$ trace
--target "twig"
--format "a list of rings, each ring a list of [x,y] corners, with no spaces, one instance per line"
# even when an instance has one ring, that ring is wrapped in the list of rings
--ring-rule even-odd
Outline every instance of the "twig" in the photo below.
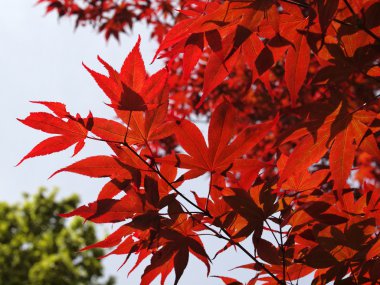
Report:
[[[274,233],[274,232],[271,227],[267,221],[265,221],[265,224],[268,226],[269,230],[272,234],[278,246],[280,246],[280,244],[277,238]]]
[[[297,285],[299,284],[300,277],[304,266],[304,264],[301,264],[301,268],[299,272],[298,271],[298,276],[296,284]]]
[[[364,25],[360,18],[358,18],[355,12],[352,7],[348,2],[348,0],[344,0],[344,2],[351,13],[356,20],[356,27],[364,31],[370,36],[377,41],[380,42],[380,37],[378,36],[374,33],[368,28]],[[312,7],[309,4],[303,3],[297,1],[289,0],[280,0],[282,1],[291,4],[299,6],[303,8],[308,8]],[[333,21],[337,22],[344,25],[351,26],[355,26],[354,24],[345,22],[334,18]]]
[[[190,200],[175,187],[162,175],[160,171],[154,168],[147,162],[127,143],[122,142],[118,141],[110,140],[99,139],[94,137],[87,137],[87,138],[99,141],[107,142],[108,143],[112,143],[125,146],[126,147],[136,156],[150,169],[157,174],[160,178],[164,180],[166,184],[172,188],[175,192],[187,202],[194,207],[206,215],[210,217],[211,217],[209,213],[207,213],[193,202]]]
[[[201,212],[201,214],[208,216],[209,218],[213,218],[212,217],[209,212],[202,209],[200,207],[190,200],[175,187],[162,175],[160,171],[156,169],[142,158],[128,143],[110,140],[106,140],[93,137],[88,137],[89,139],[122,145],[126,147],[146,165],[150,169],[154,172],[169,186],[181,197],[187,202]],[[227,241],[236,246],[240,249],[255,262],[264,271],[269,275],[277,282],[282,285],[287,285],[283,282],[276,276],[263,264],[245,248],[239,243],[234,241],[226,229],[220,228],[221,232],[223,232],[229,238],[227,238],[222,235],[217,231],[210,226],[205,223],[201,223],[205,226],[204,227],[211,231],[218,237]],[[201,222],[194,215],[190,213],[190,217],[198,222]]]
[[[346,22],[335,18],[334,17],[333,21],[339,23],[339,24],[348,26],[352,27],[355,26],[351,23]]]
[[[356,285],[358,285],[359,284],[354,272],[350,261],[349,265],[353,278]]]
[[[149,151],[151,155],[152,162],[155,166],[156,170],[159,171],[158,165],[156,163],[154,159],[154,154],[147,140],[143,140],[145,141],[145,144]]]
[[[348,1],[349,0],[343,0],[345,4],[350,11],[352,15],[355,19],[356,20],[356,24],[357,28],[362,30],[364,31],[370,36],[377,41],[380,42],[380,37],[375,34],[369,29],[368,29],[359,17],[358,17],[353,8]]]
[[[131,110],[129,113],[127,128],[127,129],[126,133],[124,137],[124,144],[127,144],[127,139],[129,128],[131,118],[132,112]]]
[[[245,248],[239,243],[235,242],[229,233],[223,228],[221,228],[222,232],[226,234],[228,236],[230,243],[236,246],[240,249],[254,261],[255,261],[258,266],[260,267],[268,274],[277,282],[282,285],[287,285],[276,276],[263,264],[255,257]]]
[[[355,113],[360,110],[371,104],[375,102],[379,99],[380,99],[380,94],[377,95],[373,98],[367,102],[364,103],[360,106],[351,112],[349,113],[351,114]]]
[[[296,5],[304,8],[310,8],[310,5],[306,4],[307,3],[302,3],[297,1],[287,0],[282,0],[280,1],[286,2],[290,4]]]
[[[205,209],[206,213],[208,210],[208,205],[211,191],[212,187],[212,177],[213,173],[211,172],[210,171],[210,176],[209,189],[206,202]]]
[[[177,188],[172,185],[172,183],[167,180],[166,177],[163,176],[160,171],[154,168],[148,163],[128,144],[122,144],[126,147],[136,156],[146,165],[157,174],[160,178],[164,180],[166,184],[172,188],[178,195],[191,205],[202,212],[206,215],[210,217],[212,216],[207,212],[206,212],[180,192]]]
[[[286,285],[286,266],[285,251],[283,239],[282,232],[282,215],[280,215],[279,232],[280,230],[280,239],[282,255],[283,279],[283,281]]]

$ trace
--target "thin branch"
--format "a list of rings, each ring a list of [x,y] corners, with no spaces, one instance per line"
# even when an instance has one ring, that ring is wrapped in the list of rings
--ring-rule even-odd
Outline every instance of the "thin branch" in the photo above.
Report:
[[[147,140],[145,140],[145,144],[148,149],[150,153],[152,158],[152,162],[155,166],[156,170],[159,171],[158,165],[156,163],[154,159],[154,154]]]
[[[190,237],[195,236],[193,237],[201,236],[210,236],[215,237],[215,235],[213,234],[208,233],[210,234],[203,233],[205,234],[191,234],[186,236]]]
[[[193,202],[190,200],[175,187],[162,175],[160,171],[156,169],[141,157],[128,143],[120,142],[121,141],[108,140],[100,139],[92,137],[87,137],[87,138],[99,141],[101,141],[109,143],[113,143],[127,147],[135,156],[139,158],[139,160],[143,162],[146,166],[159,176],[160,178],[164,180],[166,184],[172,188],[175,192],[187,202],[194,207],[204,214],[210,217],[211,217],[210,214],[206,212]]]
[[[367,78],[371,80],[373,80],[377,82],[378,83],[380,83],[380,80],[377,78],[369,75],[363,71],[360,71],[361,73],[362,74]]]
[[[205,209],[206,213],[208,210],[208,205],[210,197],[210,195],[212,187],[212,177],[213,173],[211,172],[210,171],[210,176],[209,189],[206,202]]]
[[[356,285],[359,285],[359,283],[356,277],[352,267],[351,263],[350,261],[349,265],[353,278]]]
[[[380,99],[380,94],[377,95],[373,98],[367,102],[364,103],[360,106],[351,112],[351,114],[352,114],[362,109],[375,102],[379,99]]]
[[[203,215],[204,214],[203,212],[189,211],[184,212],[186,211],[182,212],[178,212],[170,213],[158,213],[159,215],[164,216],[166,215],[167,216],[171,214],[199,214]]]
[[[352,7],[348,2],[347,0],[343,0],[345,4],[350,11],[352,15],[356,17],[356,14]]]
[[[283,280],[286,285],[286,266],[285,251],[283,239],[282,232],[282,218],[280,214],[280,218],[281,222],[279,223],[280,239],[282,255],[283,279]]]
[[[363,24],[362,20],[358,17],[353,8],[348,1],[349,0],[343,0],[345,4],[350,11],[350,12],[352,15],[356,20],[356,24],[357,28],[362,30],[364,31],[370,36],[377,41],[380,42],[380,37],[375,34]]]
[[[166,184],[172,188],[178,195],[191,205],[202,212],[206,215],[210,217],[211,217],[209,213],[206,212],[202,209],[196,204],[179,191],[177,188],[172,185],[172,183],[167,180],[166,177],[163,176],[160,171],[154,168],[147,162],[128,144],[124,144],[125,148],[126,147],[136,156],[146,165],[157,174],[160,178],[164,180]]]
[[[354,25],[351,23],[346,22],[335,18],[334,17],[333,21],[338,23],[342,25],[353,27]]]
[[[206,215],[210,217],[212,217],[208,211],[206,210],[202,210],[199,206],[195,204],[185,196],[178,190],[163,176],[159,170],[156,170],[143,159],[132,147],[127,144],[125,146],[141,160],[150,168],[159,175],[161,179],[163,179],[168,186],[169,186],[177,193],[189,203],[198,209]],[[280,279],[279,279],[268,269],[259,261],[245,248],[239,243],[236,243],[226,230],[223,228],[221,228],[222,232],[226,234],[228,237],[228,241],[238,247],[253,260],[257,263],[257,265],[263,269],[266,272],[274,279],[280,284],[285,284],[286,283],[282,283]],[[221,236],[218,232],[213,229],[208,225],[204,223],[203,224],[203,225],[214,233],[218,235],[218,237],[225,239],[225,237]],[[194,215],[190,215],[191,217],[195,219]]]
[[[107,140],[94,138],[89,136],[88,138],[100,141],[122,145],[126,147],[146,165],[150,169],[154,172],[169,186],[181,197],[187,202],[191,205],[197,209],[203,214],[208,217],[212,218],[209,212],[202,209],[196,204],[190,200],[168,181],[165,176],[162,175],[160,171],[156,169],[142,158],[128,143],[122,143],[118,141]],[[210,226],[205,223],[203,223],[199,220],[193,215],[189,214],[191,218],[204,225],[204,227],[211,231],[218,237],[227,241],[236,246],[240,249],[255,262],[264,271],[269,275],[277,282],[282,285],[287,285],[276,276],[262,263],[245,248],[239,243],[234,241],[225,228],[219,228],[228,238],[223,236]]]
[[[225,237],[220,233],[214,229],[210,226],[204,223],[201,224],[203,225],[209,230],[215,234],[215,236],[216,236],[221,239],[223,239],[229,242],[230,242],[229,238]],[[195,217],[191,215],[192,218],[196,220],[196,218]],[[200,223],[200,221],[198,220],[196,221]]]
[[[127,128],[127,129],[126,133],[124,137],[124,144],[127,144],[127,139],[129,128],[131,118],[132,112],[131,110],[129,113]]]
[[[310,8],[311,6],[309,4],[303,3],[297,1],[289,0],[281,0],[281,1],[291,4],[299,6],[305,8]]]
[[[286,274],[287,274],[290,284],[293,285],[293,283],[290,275],[288,271]]]
[[[369,29],[364,25],[360,24],[359,23],[358,28],[363,30],[364,31],[370,36],[378,42],[380,43],[380,37],[375,34]]]
[[[265,221],[264,221],[267,226],[268,226],[269,230],[272,234],[272,235],[274,238],[278,246],[280,246],[280,243],[274,233],[274,231],[271,227],[267,221],[266,219]]]
[[[301,264],[301,268],[299,272],[298,271],[298,276],[297,280],[296,285],[300,285],[299,284],[300,277],[304,266],[304,264]]]
[[[344,0],[344,2],[352,15],[353,15],[357,22],[356,27],[364,31],[370,36],[377,41],[380,42],[380,37],[378,36],[374,33],[362,23],[361,19],[357,17],[357,16],[351,5],[348,2],[348,0]],[[308,4],[292,0],[280,0],[282,1],[291,4],[296,5],[303,8],[308,8],[312,7]],[[334,18],[333,21],[337,22],[343,25],[351,26],[355,26],[354,24],[345,22]]]
[[[225,16],[224,14],[223,22],[224,22],[226,18],[230,8],[231,2],[229,1],[227,5],[228,5],[226,11]]]
[[[228,236],[230,243],[236,246],[240,249],[254,261],[255,261],[258,266],[260,267],[268,274],[277,282],[282,285],[287,285],[276,276],[262,263],[245,248],[239,243],[235,242],[229,233],[223,228],[220,229]]]

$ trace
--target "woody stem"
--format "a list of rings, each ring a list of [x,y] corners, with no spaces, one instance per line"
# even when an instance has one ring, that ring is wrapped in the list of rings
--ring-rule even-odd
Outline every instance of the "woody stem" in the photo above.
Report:
[[[368,28],[365,25],[359,17],[358,17],[353,8],[348,1],[349,0],[343,0],[345,4],[349,10],[356,21],[356,26],[357,28],[362,30],[374,39],[379,42],[380,42],[380,37],[375,34]]]
[[[120,144],[126,147],[145,164],[148,168],[154,172],[169,186],[181,197],[187,202],[201,212],[201,213],[210,218],[212,218],[211,214],[206,210],[202,209],[196,204],[190,200],[184,195],[174,186],[166,178],[158,169],[156,169],[151,165],[143,158],[127,143],[116,141],[100,139],[92,137],[87,137],[94,140],[102,141],[110,143]],[[237,246],[240,249],[258,265],[264,271],[269,275],[277,282],[282,285],[287,285],[276,276],[262,263],[254,256],[244,247],[239,243],[234,241],[231,235],[223,228],[219,228],[227,237],[223,236],[210,226],[205,223],[202,223],[205,227],[212,232],[219,238],[226,240],[233,245]],[[190,211],[189,215],[194,219],[201,223]]]
[[[212,186],[212,177],[213,173],[211,171],[210,176],[209,189],[208,193],[205,207],[205,211],[208,212],[208,205],[210,197],[211,190]]]

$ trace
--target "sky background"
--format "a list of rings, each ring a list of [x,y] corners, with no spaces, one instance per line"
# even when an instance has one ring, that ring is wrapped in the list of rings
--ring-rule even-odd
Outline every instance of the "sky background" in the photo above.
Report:
[[[58,20],[55,14],[45,16],[44,7],[34,5],[35,1],[2,1],[3,12],[0,18],[0,36],[1,40],[0,53],[0,90],[2,109],[0,116],[0,200],[11,202],[21,201],[22,192],[35,193],[40,186],[60,188],[59,196],[63,197],[75,193],[79,194],[84,204],[93,201],[106,180],[90,178],[73,174],[61,173],[48,181],[48,177],[56,170],[87,156],[111,153],[99,142],[88,142],[84,150],[76,158],[71,158],[72,149],[45,157],[39,157],[25,161],[22,165],[15,167],[22,157],[27,153],[40,141],[47,138],[46,134],[27,127],[16,120],[16,118],[24,118],[32,111],[45,111],[44,107],[28,102],[33,100],[44,101],[57,101],[65,103],[69,112],[86,116],[90,109],[95,116],[112,118],[113,114],[105,104],[106,98],[93,80],[81,64],[83,62],[93,69],[104,72],[96,58],[98,54],[118,70],[121,66],[124,59],[136,42],[139,33],[142,37],[142,51],[145,62],[150,62],[157,46],[150,39],[145,26],[136,26],[132,36],[122,36],[120,44],[113,40],[107,43],[102,35],[98,34],[90,28],[80,28],[74,31],[74,21],[69,19]],[[213,261],[211,275],[223,275],[234,276],[246,280],[249,276],[245,270],[226,271],[236,266],[251,262],[245,256],[235,253],[233,248]],[[133,259],[122,269],[116,271],[125,258],[112,256],[105,259],[106,275],[113,275],[117,277],[117,285],[132,284],[139,284],[144,264],[127,278],[128,269],[133,265]],[[217,278],[206,278],[205,266],[192,259],[179,284],[223,284]],[[215,238],[205,239],[212,257],[214,251],[224,245]],[[201,179],[188,186],[193,190],[202,191],[204,184]],[[147,65],[149,72],[157,71],[161,63],[157,62],[153,65]],[[101,228],[97,226],[100,236],[117,228]]]

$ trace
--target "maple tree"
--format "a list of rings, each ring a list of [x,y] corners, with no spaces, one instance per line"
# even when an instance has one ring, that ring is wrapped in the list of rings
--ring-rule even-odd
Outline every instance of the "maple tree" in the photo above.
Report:
[[[176,285],[187,266],[190,254],[199,259],[210,272],[211,258],[200,236],[205,233],[226,242],[217,255],[234,246],[250,258],[253,262],[236,266],[253,272],[248,284],[293,284],[303,277],[312,274],[314,284],[377,284],[380,279],[380,153],[379,149],[380,27],[380,2],[373,0],[360,1],[352,0],[275,0],[185,1],[39,0],[40,4],[47,4],[47,12],[57,11],[59,15],[76,17],[77,25],[92,24],[109,39],[132,27],[138,21],[144,21],[151,27],[152,35],[160,45],[153,60],[163,60],[167,66],[151,75],[147,73],[140,52],[140,37],[118,72],[99,56],[107,76],[84,66],[108,98],[117,118],[112,120],[90,114],[85,117],[69,114],[64,104],[55,102],[33,102],[46,106],[50,112],[37,112],[20,121],[30,127],[54,135],[35,146],[22,160],[61,151],[75,145],[74,155],[83,148],[86,140],[95,140],[108,145],[114,154],[94,156],[76,162],[53,173],[71,172],[92,177],[109,177],[109,182],[101,189],[97,200],[61,215],[65,217],[78,216],[95,223],[117,223],[121,226],[105,239],[85,248],[114,248],[109,254],[126,255],[126,262],[132,254],[138,256],[135,268],[145,259],[151,260],[142,275],[141,284],[149,284],[160,275],[162,285],[174,269]],[[202,191],[188,192],[188,181],[206,174],[208,182]],[[193,119],[209,121],[207,142]],[[241,280],[219,275],[224,284],[242,284]],[[250,239],[250,248],[241,243]]]

